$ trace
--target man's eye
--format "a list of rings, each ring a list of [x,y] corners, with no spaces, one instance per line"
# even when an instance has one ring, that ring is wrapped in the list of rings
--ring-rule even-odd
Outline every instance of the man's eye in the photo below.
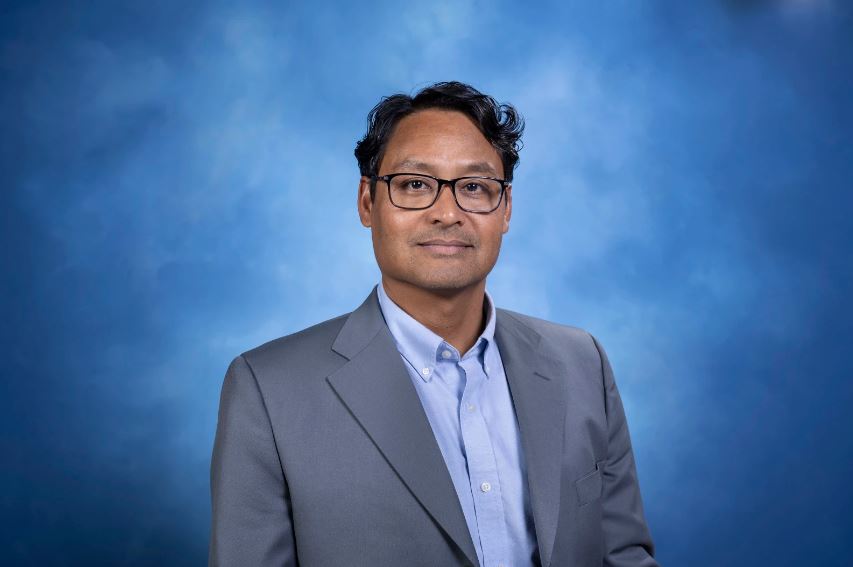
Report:
[[[410,179],[408,180],[402,181],[402,185],[401,185],[404,190],[421,192],[429,190],[430,188],[429,184],[425,180],[421,179]]]
[[[478,183],[472,182],[465,184],[465,190],[468,192],[476,192],[481,190],[484,188]]]

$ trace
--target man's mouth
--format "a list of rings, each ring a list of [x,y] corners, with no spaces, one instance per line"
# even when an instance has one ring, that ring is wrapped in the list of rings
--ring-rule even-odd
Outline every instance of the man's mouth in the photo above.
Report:
[[[450,240],[434,239],[419,243],[419,246],[423,247],[429,251],[439,254],[446,255],[460,254],[473,246],[461,240]]]

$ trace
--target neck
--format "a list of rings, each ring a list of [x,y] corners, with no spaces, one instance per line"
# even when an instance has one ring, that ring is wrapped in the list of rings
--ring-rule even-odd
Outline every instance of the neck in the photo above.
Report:
[[[382,283],[388,297],[409,315],[453,346],[463,355],[472,347],[486,325],[485,298],[485,279],[471,286],[455,290],[431,290],[417,287],[407,283],[388,279],[383,274]]]

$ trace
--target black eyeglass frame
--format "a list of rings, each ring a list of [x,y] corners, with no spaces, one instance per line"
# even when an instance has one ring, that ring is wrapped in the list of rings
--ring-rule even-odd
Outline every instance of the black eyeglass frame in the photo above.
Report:
[[[385,181],[388,189],[389,202],[394,206],[406,210],[424,210],[433,206],[439,197],[443,189],[444,185],[449,185],[455,201],[458,207],[462,210],[466,212],[478,214],[489,214],[498,209],[502,201],[508,185],[511,185],[511,181],[502,179],[482,176],[468,176],[452,179],[443,179],[421,173],[399,172],[381,176],[375,175],[369,176],[375,192],[376,181],[381,180]],[[390,182],[393,178],[402,175],[408,175],[429,178],[435,180],[439,185],[433,200],[429,205],[422,207],[406,207],[398,205],[394,202],[391,196],[391,186]],[[493,209],[486,211],[475,211],[462,207],[459,202],[456,193],[456,183],[462,180],[467,180],[470,179],[483,179],[500,182],[501,186],[501,193],[496,205]]]

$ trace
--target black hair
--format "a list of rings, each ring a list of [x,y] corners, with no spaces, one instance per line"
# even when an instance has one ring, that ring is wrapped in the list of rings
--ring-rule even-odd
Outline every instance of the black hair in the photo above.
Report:
[[[420,110],[434,108],[461,111],[472,119],[484,136],[498,152],[502,161],[505,179],[511,181],[519,158],[519,151],[522,147],[521,138],[524,128],[523,118],[511,104],[500,104],[492,97],[482,93],[469,85],[455,81],[436,83],[420,90],[413,97],[405,94],[396,94],[383,98],[369,113],[367,119],[368,131],[357,144],[354,152],[362,176],[376,175],[388,141],[396,125],[402,118]],[[372,200],[374,196],[375,186],[372,182],[370,190]]]

